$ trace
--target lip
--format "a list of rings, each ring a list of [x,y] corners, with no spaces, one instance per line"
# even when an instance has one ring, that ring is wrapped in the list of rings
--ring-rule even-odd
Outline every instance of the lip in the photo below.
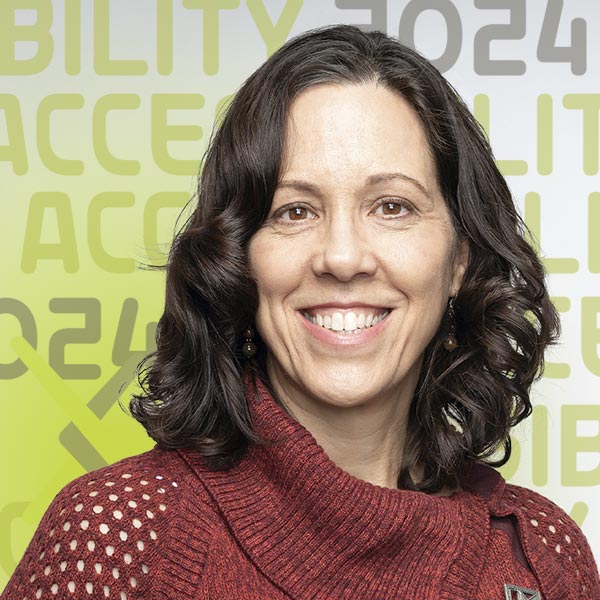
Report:
[[[390,311],[386,317],[374,326],[361,330],[357,333],[349,333],[333,331],[312,323],[304,317],[300,311],[295,312],[303,325],[313,337],[327,345],[341,347],[353,347],[367,344],[373,340],[384,330],[388,323],[390,315],[393,313],[393,309],[389,309]],[[317,308],[341,308],[345,305],[337,304],[322,304],[301,310],[307,310]],[[371,305],[361,305],[354,304],[346,306],[349,307],[385,308]]]
[[[332,302],[328,303],[322,303],[303,307],[297,310],[303,311],[314,310],[321,308],[337,308],[341,310],[347,310],[355,308],[361,308],[381,310],[392,310],[392,308],[381,305],[373,305],[368,303],[356,302],[348,302],[344,303],[336,302]]]

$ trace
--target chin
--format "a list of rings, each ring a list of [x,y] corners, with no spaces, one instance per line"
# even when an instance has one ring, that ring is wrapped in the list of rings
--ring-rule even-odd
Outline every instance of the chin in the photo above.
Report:
[[[373,398],[381,394],[384,390],[377,386],[373,386],[372,376],[367,372],[362,376],[349,378],[343,374],[326,377],[321,381],[306,385],[308,389],[319,401],[338,406],[346,406],[366,403]]]

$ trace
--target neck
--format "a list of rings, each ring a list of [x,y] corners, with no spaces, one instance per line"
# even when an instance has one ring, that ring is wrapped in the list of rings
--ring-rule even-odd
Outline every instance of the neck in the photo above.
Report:
[[[398,478],[406,435],[408,412],[418,377],[418,371],[404,387],[375,398],[353,402],[351,398],[342,406],[323,401],[311,394],[309,390],[290,381],[274,363],[268,362],[268,371],[272,386],[286,411],[312,433],[318,443],[334,463],[348,473],[364,481],[387,488],[398,488]]]

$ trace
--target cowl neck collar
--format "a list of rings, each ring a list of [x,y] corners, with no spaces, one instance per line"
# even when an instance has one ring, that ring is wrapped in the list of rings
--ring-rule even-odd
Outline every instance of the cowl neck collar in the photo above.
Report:
[[[336,465],[308,430],[280,407],[260,379],[246,373],[245,382],[248,405],[256,428],[263,437],[281,440],[273,445],[251,445],[239,464],[225,471],[209,471],[198,453],[184,451],[187,461],[196,471],[227,521],[240,546],[260,571],[292,598],[334,598],[339,599],[407,597],[442,598],[474,597],[490,533],[487,496],[500,494],[504,482],[494,470],[484,467],[492,478],[489,494],[472,493],[466,480],[465,489],[446,497],[384,487],[356,478]],[[412,572],[431,573],[431,577],[409,577]],[[423,582],[430,580],[425,590]]]

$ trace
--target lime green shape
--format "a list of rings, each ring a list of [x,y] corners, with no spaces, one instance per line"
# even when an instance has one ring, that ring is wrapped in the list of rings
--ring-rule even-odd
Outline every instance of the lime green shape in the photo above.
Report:
[[[203,10],[203,29],[201,38],[203,41],[203,66],[205,74],[210,75],[214,75],[218,73],[219,67],[219,36],[220,32],[219,17],[220,10],[233,10],[238,8],[240,4],[239,0],[183,0],[183,5],[186,9],[199,10]]]
[[[110,150],[108,144],[108,134],[107,117],[110,112],[118,110],[137,110],[140,105],[140,97],[136,94],[107,94],[98,99],[95,105],[93,113],[93,148],[96,157],[101,166],[109,172],[114,174],[130,176],[139,174],[141,168],[138,160],[117,158]]]
[[[158,216],[161,210],[171,208],[180,211],[190,199],[186,192],[158,192],[149,198],[144,208],[144,214],[143,219],[144,243],[146,254],[150,262],[155,265],[161,264],[165,264],[168,253],[168,249],[161,250],[158,238],[159,220]]]
[[[65,32],[65,70],[68,75],[76,75],[80,73],[81,67],[81,0],[64,0],[65,22],[64,30]]]
[[[99,75],[115,75],[126,76],[145,75],[148,71],[148,66],[145,60],[138,59],[110,59],[110,0],[94,0],[93,5],[94,11],[94,64],[95,72]]]
[[[532,481],[535,486],[545,486],[548,482],[548,454],[549,450],[548,427],[548,409],[542,405],[537,405],[533,408],[532,417],[532,439],[533,443],[532,454]]]
[[[587,504],[583,502],[576,502],[572,508],[569,514],[572,519],[576,522],[579,527],[583,527],[584,522],[589,512],[589,508]]]
[[[74,159],[67,159],[59,157],[53,150],[51,140],[51,116],[55,111],[80,110],[84,105],[84,97],[80,94],[53,94],[44,98],[40,103],[37,114],[37,136],[38,152],[43,163],[51,171],[60,175],[75,176],[83,174],[84,170],[84,165],[82,161]],[[55,139],[61,134],[58,131]]]
[[[590,273],[596,274],[600,273],[600,192],[591,192],[588,197],[588,266]]]
[[[600,405],[562,405],[561,410],[561,446],[562,450],[561,457],[561,482],[564,487],[588,487],[600,485],[600,463],[592,470],[581,471],[577,469],[577,454],[585,452],[600,454]],[[577,436],[577,421],[597,421],[599,432],[593,436]]]
[[[487,135],[490,140],[490,100],[488,95],[484,94],[477,94],[474,99],[473,114]],[[496,164],[503,176],[521,176],[527,174],[528,170],[528,165],[526,161],[522,160],[496,160]]]
[[[587,175],[597,175],[599,168],[600,138],[600,121],[599,117],[600,111],[600,94],[580,93],[566,94],[563,98],[563,106],[568,109],[577,110],[581,110],[583,122],[582,126],[583,144],[583,161],[584,173]]]
[[[587,369],[594,375],[600,377],[600,358],[598,351],[600,340],[600,329],[598,326],[598,313],[600,313],[600,297],[593,296],[591,297],[583,297],[581,301],[581,311],[582,315],[581,332],[581,345],[583,362]]]
[[[24,133],[23,124],[19,99],[15,96],[11,94],[0,94],[0,112],[4,113],[8,143],[5,145],[0,145],[0,162],[12,162],[13,172],[17,175],[22,175],[28,172],[28,163]]]
[[[75,228],[70,198],[66,193],[49,191],[35,193],[31,198],[29,208],[23,244],[23,250],[21,262],[21,268],[24,273],[34,273],[40,260],[57,260],[63,262],[64,270],[68,273],[76,273],[79,268],[79,259],[76,241]],[[54,243],[42,243],[41,238],[43,222],[49,209],[55,211],[59,241]]]
[[[161,75],[168,75],[172,73],[173,69],[173,0],[158,0],[157,7],[157,72]]]
[[[279,17],[276,23],[272,22],[262,0],[247,0],[247,6],[257,26],[259,32],[266,46],[267,57],[271,56],[287,39],[303,5],[303,0],[287,0]]]
[[[0,75],[31,75],[39,73],[46,69],[52,60],[54,48],[54,42],[51,32],[51,28],[53,20],[53,3],[49,0],[1,0],[0,5]],[[31,58],[23,59],[16,59],[15,47],[17,42],[32,42],[37,45],[37,51]],[[16,10],[34,10],[36,14],[36,23],[29,25],[16,25],[15,20],[15,14]]]
[[[124,210],[133,207],[135,203],[135,195],[130,192],[103,192],[93,197],[88,206],[88,242],[90,254],[96,265],[107,272],[124,274],[135,272],[135,261],[129,257],[115,257],[106,252],[102,240],[102,214],[108,209]]]
[[[22,337],[14,337],[10,345],[43,387],[53,399],[68,420],[73,421],[81,432],[88,438],[95,447],[102,447],[102,438],[98,430],[99,419],[93,414],[88,409],[78,396],[42,358],[28,342]]]
[[[551,175],[553,168],[553,150],[554,138],[553,115],[553,102],[552,97],[548,94],[542,94],[538,97],[537,104],[537,169],[539,174],[544,175]]]
[[[534,192],[530,192],[525,195],[525,206],[524,215],[525,221],[530,232],[529,240],[540,255],[541,233],[541,198],[539,194]],[[550,274],[566,274],[577,273],[579,269],[579,263],[577,259],[573,258],[550,258],[542,257],[542,261],[546,270]]]
[[[151,102],[152,125],[151,140],[152,155],[157,166],[165,172],[175,175],[195,175],[198,170],[198,160],[185,160],[175,159],[168,153],[168,143],[175,141],[196,141],[201,139],[203,135],[202,127],[195,125],[168,125],[168,113],[172,110],[198,110],[204,106],[204,97],[200,94],[153,94]]]

